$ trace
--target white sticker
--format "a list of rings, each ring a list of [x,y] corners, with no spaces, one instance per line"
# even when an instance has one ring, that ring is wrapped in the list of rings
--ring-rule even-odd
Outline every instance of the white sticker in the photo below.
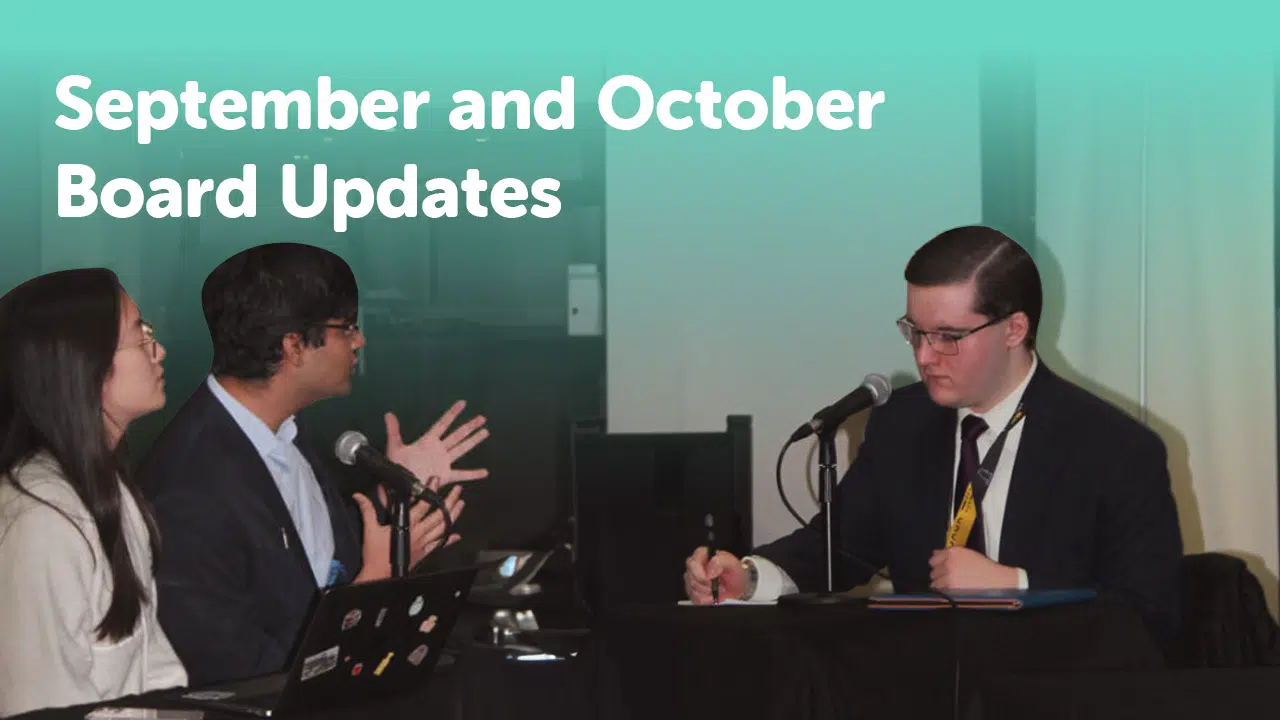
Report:
[[[211,690],[207,691],[198,691],[186,693],[182,697],[193,700],[202,701],[220,701],[229,699],[235,697],[235,693],[230,691],[222,691]]]
[[[382,608],[379,613],[375,622],[375,628],[379,628],[382,624],[387,612],[387,608]]]
[[[103,718],[118,718],[122,720],[127,719],[143,719],[154,718],[156,710],[152,710],[125,708],[104,707],[95,709],[84,716],[90,720],[95,720]]]
[[[85,716],[89,720],[202,720],[205,712],[196,710],[182,710],[118,707],[103,707],[94,709]]]
[[[409,610],[409,616],[413,617],[420,613],[425,605],[422,596],[417,596],[413,602]]]
[[[304,661],[301,676],[302,683],[336,669],[338,664],[339,646],[335,646],[329,649],[306,658]]]
[[[354,627],[359,623],[363,613],[358,609],[353,609],[346,614],[342,623],[342,630],[346,631]]]
[[[408,654],[408,661],[412,662],[412,664],[416,666],[422,664],[422,659],[425,659],[426,655],[426,648],[425,644],[421,644],[412,650],[414,651]]]

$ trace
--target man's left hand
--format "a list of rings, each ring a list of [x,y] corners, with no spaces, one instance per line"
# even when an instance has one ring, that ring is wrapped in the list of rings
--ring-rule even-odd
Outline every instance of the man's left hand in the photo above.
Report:
[[[357,493],[352,496],[360,510],[363,522],[362,569],[353,582],[360,583],[381,580],[391,577],[391,527],[378,522],[373,503],[363,493]],[[433,551],[440,547],[444,531],[444,522],[440,511],[426,502],[418,502],[410,511],[410,550],[409,567],[414,567]],[[456,521],[466,503],[460,499],[461,487],[454,487],[445,500],[445,506],[450,516],[451,524]],[[377,492],[382,507],[388,507],[389,500],[386,488],[378,485]],[[453,533],[443,544],[445,546],[451,545],[461,537]]]
[[[481,429],[487,420],[482,416],[477,416],[445,435],[465,407],[465,401],[458,401],[425,433],[411,444],[406,445],[402,440],[398,420],[393,413],[386,413],[387,448],[386,453],[388,459],[408,469],[420,482],[434,490],[450,483],[482,479],[489,475],[486,469],[461,470],[453,468],[452,464],[489,436],[488,429]]]
[[[938,590],[1015,589],[1019,587],[1019,575],[1017,569],[999,564],[984,555],[967,548],[955,547],[936,551],[930,558],[931,574],[931,588]]]
[[[426,502],[419,502],[410,512],[410,565],[415,566],[436,549],[450,545],[459,540],[460,536],[455,533],[445,540],[443,537],[445,525],[441,509],[432,507]],[[445,499],[445,511],[449,516],[451,524],[456,523],[465,503],[460,497],[462,488],[455,485]]]

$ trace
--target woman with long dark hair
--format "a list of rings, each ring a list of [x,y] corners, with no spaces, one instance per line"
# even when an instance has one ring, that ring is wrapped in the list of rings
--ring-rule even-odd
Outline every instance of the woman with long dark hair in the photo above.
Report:
[[[36,709],[94,702],[186,684],[188,676],[157,621],[153,558],[160,542],[149,508],[131,479],[121,439],[131,421],[164,406],[163,349],[112,271],[101,268],[52,272],[24,283],[0,299],[0,717]]]

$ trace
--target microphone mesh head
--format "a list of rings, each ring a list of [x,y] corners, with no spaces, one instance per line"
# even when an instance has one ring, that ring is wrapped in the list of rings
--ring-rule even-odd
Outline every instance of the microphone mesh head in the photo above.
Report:
[[[357,431],[352,430],[343,433],[337,440],[334,447],[335,456],[343,463],[347,465],[354,465],[357,453],[361,447],[367,444],[367,439],[364,435]]]
[[[891,394],[892,390],[890,382],[884,375],[878,374],[869,374],[864,380],[863,385],[871,391],[874,405],[879,406],[887,402]]]

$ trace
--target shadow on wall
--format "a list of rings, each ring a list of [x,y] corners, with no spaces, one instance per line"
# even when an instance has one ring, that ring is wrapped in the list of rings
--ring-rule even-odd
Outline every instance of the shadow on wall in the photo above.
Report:
[[[1119,407],[1133,412],[1139,408],[1139,402],[1076,371],[1056,347],[1067,306],[1064,273],[1050,246],[1041,239],[1035,246],[1035,261],[1041,273],[1045,300],[1038,341],[1039,351],[1046,363],[1062,376]],[[1206,545],[1198,500],[1194,489],[1189,459],[1189,447],[1184,435],[1165,419],[1148,411],[1145,422],[1165,441],[1172,487],[1179,514],[1185,554],[1205,553]],[[1276,574],[1267,568],[1261,556],[1243,551],[1232,550],[1223,552],[1242,559],[1262,584],[1273,612],[1279,602],[1276,596],[1278,582]]]
[[[1039,238],[1035,248],[1035,261],[1040,272],[1044,289],[1044,307],[1038,335],[1038,351],[1047,365],[1063,377],[1132,414],[1140,408],[1138,399],[1129,397],[1085,375],[1074,368],[1060,351],[1057,345],[1067,307],[1066,284],[1062,267],[1049,245]],[[1189,461],[1189,449],[1186,439],[1171,423],[1147,411],[1146,422],[1163,440],[1167,448],[1169,469],[1173,491],[1178,508],[1185,552],[1189,554],[1203,552],[1205,544],[1198,503],[1193,486]]]

